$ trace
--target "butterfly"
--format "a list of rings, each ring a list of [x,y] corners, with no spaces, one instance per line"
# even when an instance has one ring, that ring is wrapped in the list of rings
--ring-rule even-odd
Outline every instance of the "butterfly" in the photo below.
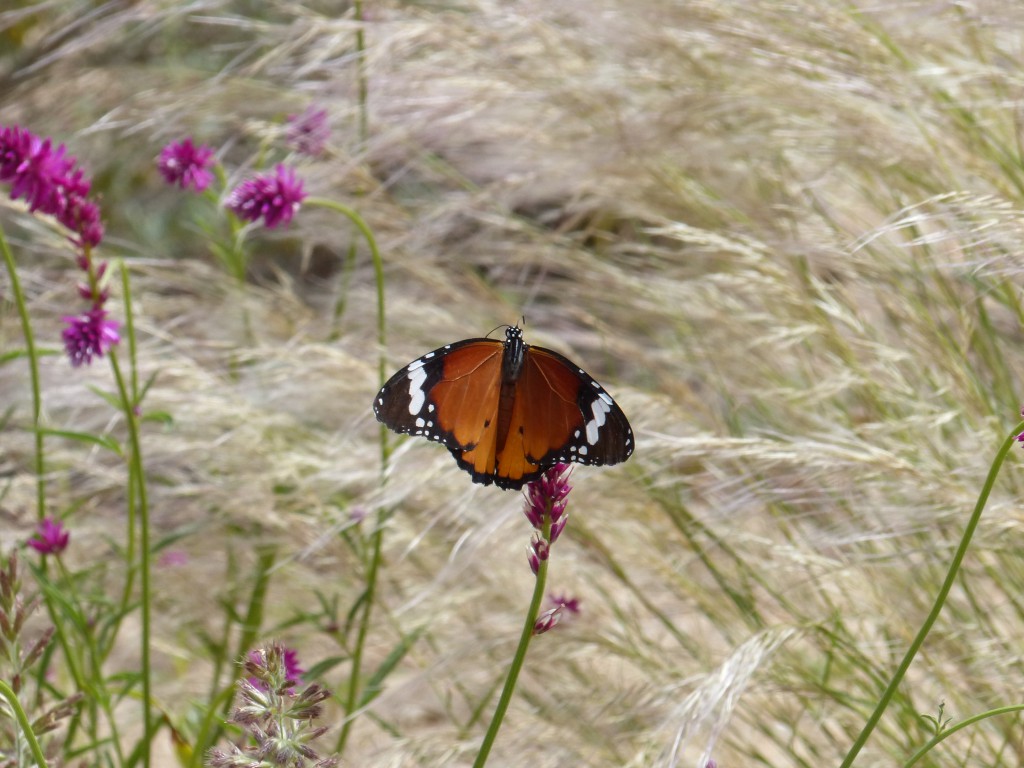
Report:
[[[503,489],[518,489],[557,463],[575,462],[592,465],[611,465],[625,461],[634,451],[634,436],[625,414],[600,384],[576,364],[552,350],[526,344],[519,326],[508,326],[504,341],[486,338],[473,338],[449,344],[426,354],[397,371],[378,393],[373,404],[376,418],[395,432],[426,437],[447,446],[460,467],[470,473],[475,483],[494,484]]]

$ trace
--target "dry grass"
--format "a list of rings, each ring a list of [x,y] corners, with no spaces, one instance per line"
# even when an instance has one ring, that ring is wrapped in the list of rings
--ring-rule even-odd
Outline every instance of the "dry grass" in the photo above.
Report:
[[[361,587],[359,562],[337,536],[353,509],[392,505],[378,618],[370,633],[370,667],[415,627],[427,630],[355,731],[347,763],[378,766],[467,766],[481,735],[467,720],[502,673],[532,588],[524,552],[529,536],[518,495],[470,485],[442,448],[411,440],[400,445],[386,486],[379,482],[379,436],[369,405],[377,385],[373,274],[356,232],[321,212],[258,244],[252,283],[240,289],[218,270],[190,225],[198,205],[160,186],[151,162],[165,141],[192,133],[237,165],[311,99],[332,111],[332,156],[302,170],[310,192],[356,207],[378,235],[387,269],[389,360],[396,366],[432,347],[526,317],[528,339],[576,358],[613,392],[634,424],[638,451],[624,468],[576,471],[569,527],[552,560],[552,588],[581,597],[582,615],[534,643],[492,765],[674,766],[714,757],[720,767],[838,765],[927,610],[998,445],[1016,420],[1024,362],[1019,285],[1022,259],[1021,69],[1024,11],[1016,2],[924,2],[857,9],[824,0],[795,3],[542,2],[368,3],[369,141],[358,141],[352,20],[324,14],[330,3],[274,3],[247,17],[236,2],[106,4],[70,31],[88,3],[66,2],[63,15],[18,24],[17,11],[0,12],[0,32],[18,51],[0,58],[0,124],[18,122],[68,143],[98,178],[109,228],[103,255],[125,257],[132,273],[142,372],[158,375],[146,406],[174,417],[145,431],[145,454],[160,534],[181,532],[191,565],[159,577],[159,700],[180,718],[206,686],[199,634],[261,543],[282,545],[269,627],[315,606],[314,588],[348,605]],[[945,707],[956,719],[1020,699],[1023,616],[1017,462],[1004,470],[957,589],[859,765],[898,765],[929,737],[920,715]],[[120,465],[54,440],[54,488],[63,504],[82,504],[72,519],[79,558],[104,552],[122,524]],[[53,346],[72,280],[59,238],[5,210],[40,336]],[[3,431],[0,468],[11,481],[2,505],[18,520],[2,537],[6,547],[28,534],[33,510],[27,392],[21,365],[0,366],[0,390],[14,415]],[[58,428],[119,432],[119,423],[85,385],[109,386],[103,367],[72,377],[62,357],[45,358],[47,419]],[[1024,752],[1018,717],[985,720],[937,749],[932,765],[1017,766]],[[280,632],[309,664],[335,651],[326,637],[305,624]],[[330,319],[349,243],[358,248],[339,323]],[[17,314],[3,305],[0,346],[19,345]],[[344,664],[324,680],[340,689]]]

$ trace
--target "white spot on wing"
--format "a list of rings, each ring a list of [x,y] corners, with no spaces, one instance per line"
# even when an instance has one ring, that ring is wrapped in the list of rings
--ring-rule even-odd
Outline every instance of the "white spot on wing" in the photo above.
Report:
[[[423,369],[423,361],[417,361],[409,365],[409,414],[416,417],[423,409],[426,400],[426,396],[423,390],[423,385],[427,379],[426,373]]]
[[[600,394],[603,396],[591,402],[591,409],[593,417],[585,426],[587,444],[596,445],[598,441],[600,428],[605,424],[606,416],[610,411],[610,407],[611,399],[602,393]]]

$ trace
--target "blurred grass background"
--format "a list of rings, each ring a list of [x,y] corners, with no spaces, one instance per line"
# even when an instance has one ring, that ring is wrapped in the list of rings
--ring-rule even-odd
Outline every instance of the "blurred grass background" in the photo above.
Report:
[[[205,648],[219,604],[235,600],[261,550],[279,547],[266,635],[286,638],[308,666],[340,653],[330,634],[332,600],[345,612],[362,588],[362,557],[343,537],[361,512],[392,504],[380,602],[367,653],[378,664],[409,631],[426,630],[354,731],[347,763],[378,766],[468,765],[512,648],[532,584],[524,555],[529,536],[518,495],[472,485],[441,447],[404,441],[383,486],[371,401],[377,386],[373,272],[360,235],[335,215],[305,209],[288,230],[260,233],[245,286],[224,275],[205,246],[202,200],[163,186],[154,160],[165,143],[191,134],[243,171],[290,115],[316,102],[331,113],[330,154],[300,167],[308,192],[353,206],[372,226],[385,256],[391,368],[440,345],[525,318],[527,340],[562,351],[588,369],[619,401],[635,428],[638,450],[624,467],[575,470],[568,529],[552,555],[551,588],[580,598],[582,613],[534,642],[492,765],[672,766],[838,765],[927,611],[994,455],[1021,407],[1022,69],[1024,6],[1014,2],[864,4],[835,2],[367,2],[362,24],[344,2],[24,2],[0,10],[0,118],[64,142],[94,176],[108,231],[99,256],[124,259],[131,270],[143,370],[158,376],[145,405],[173,417],[143,436],[156,525],[190,560],[158,574],[157,697],[185,733],[192,699],[205,692]],[[923,714],[963,717],[1020,700],[1024,614],[1019,475],[1013,461],[1003,473],[949,604],[858,765],[900,765],[931,733]],[[73,505],[73,558],[100,560],[123,521],[121,467],[53,440],[63,503]],[[55,348],[74,279],[62,237],[4,204],[0,216],[17,253],[41,341]],[[0,444],[6,548],[24,539],[33,526],[29,394],[21,365],[0,365],[0,396],[11,413]],[[108,408],[86,385],[109,386],[103,365],[70,376],[65,359],[44,359],[46,418],[59,429],[117,430]],[[1018,766],[1024,757],[1020,716],[993,717],[946,741],[922,765]],[[20,345],[18,317],[6,299],[0,310],[0,346]],[[360,100],[356,29],[365,31],[366,102]],[[324,672],[325,685],[340,690],[345,664]]]

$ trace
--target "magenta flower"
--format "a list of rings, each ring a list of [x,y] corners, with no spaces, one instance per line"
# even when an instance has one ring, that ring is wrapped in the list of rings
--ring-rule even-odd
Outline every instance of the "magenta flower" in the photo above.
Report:
[[[296,650],[281,645],[273,642],[268,648],[250,651],[245,667],[249,675],[248,682],[258,689],[266,691],[273,686],[275,690],[288,687],[289,691],[300,682],[305,670],[301,668]]]
[[[31,212],[39,211],[56,217],[60,223],[74,233],[72,240],[78,245],[97,246],[102,238],[103,230],[97,206],[86,199],[92,184],[76,166],[76,159],[66,154],[66,147],[62,144],[55,149],[50,139],[44,139],[19,126],[0,127],[0,183],[9,183],[11,187],[10,199],[26,199]]]
[[[284,647],[284,657],[285,677],[286,681],[295,684],[299,683],[305,671],[300,665],[297,652],[295,649]]]
[[[51,517],[47,517],[39,523],[35,534],[27,541],[27,545],[31,547],[41,554],[58,554],[64,551],[68,545],[70,533],[64,529],[62,522]]]
[[[205,145],[195,146],[190,136],[179,142],[171,142],[161,152],[157,162],[159,170],[168,184],[176,184],[183,189],[193,188],[197,193],[204,191],[212,182],[214,177],[209,168],[214,163],[214,149]]]
[[[292,219],[306,196],[302,181],[295,176],[294,170],[280,164],[276,167],[274,176],[262,174],[243,182],[232,191],[225,202],[226,207],[242,219],[255,222],[262,218],[267,228],[274,228],[281,224],[287,225]]]
[[[553,593],[548,596],[549,603],[556,607],[560,606],[571,614],[576,615],[580,614],[580,602],[579,598],[571,597],[568,595],[558,595]]]
[[[62,318],[67,325],[62,334],[66,350],[73,366],[78,367],[83,364],[90,364],[93,356],[102,356],[113,345],[119,343],[118,322],[106,319],[106,310],[94,305],[94,308],[78,316],[70,316]]]
[[[188,553],[182,550],[165,550],[160,556],[157,564],[161,567],[176,567],[186,565],[189,560]]]
[[[289,125],[286,138],[287,143],[300,153],[308,156],[314,157],[322,153],[330,136],[330,128],[326,109],[318,108],[314,105],[310,105],[301,115],[289,115],[287,121]]]

